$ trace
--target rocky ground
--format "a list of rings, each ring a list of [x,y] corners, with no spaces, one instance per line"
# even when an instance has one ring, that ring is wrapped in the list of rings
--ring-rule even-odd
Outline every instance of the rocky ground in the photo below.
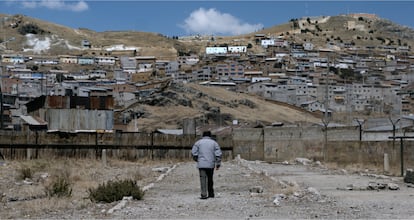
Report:
[[[340,218],[359,219],[408,219],[414,215],[413,204],[414,188],[409,184],[404,183],[402,177],[395,177],[373,174],[369,172],[353,172],[326,168],[320,163],[301,159],[288,163],[273,164],[256,161],[248,161],[239,158],[224,162],[222,168],[215,172],[215,183],[216,197],[205,200],[200,200],[198,172],[193,161],[163,161],[159,163],[116,163],[110,163],[105,169],[106,173],[99,169],[99,163],[90,165],[90,172],[95,174],[95,179],[99,179],[103,176],[122,178],[131,174],[130,168],[140,169],[140,184],[145,191],[144,200],[126,200],[107,204],[93,203],[85,198],[85,190],[80,186],[91,180],[81,176],[75,178],[78,182],[71,198],[42,198],[40,183],[27,184],[9,177],[16,175],[16,171],[8,172],[15,167],[16,162],[0,165],[0,177],[2,201],[0,212],[0,218],[60,218],[71,219],[88,218],[111,219],[115,218],[180,219],[208,218],[219,219],[310,218],[336,219]],[[87,186],[94,186],[93,182]],[[48,205],[53,208],[42,207]]]

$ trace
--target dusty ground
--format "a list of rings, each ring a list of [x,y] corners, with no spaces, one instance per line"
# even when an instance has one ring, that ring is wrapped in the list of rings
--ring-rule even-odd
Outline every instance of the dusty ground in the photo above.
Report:
[[[71,179],[75,182],[73,195],[69,198],[52,198],[42,197],[43,191],[42,182],[34,179],[31,186],[15,179],[19,172],[15,170],[22,166],[23,162],[11,162],[0,166],[0,192],[3,197],[0,212],[0,218],[64,218],[68,219],[91,218],[107,219],[120,218],[192,219],[197,218],[230,219],[279,218],[318,218],[331,219],[335,218],[366,219],[383,219],[410,218],[414,215],[413,204],[414,189],[404,183],[401,177],[392,177],[365,172],[354,173],[349,171],[328,169],[316,162],[305,165],[298,163],[272,164],[255,161],[246,161],[242,159],[225,161],[221,169],[215,172],[216,199],[200,200],[198,172],[194,162],[164,161],[160,162],[131,162],[111,161],[102,169],[100,161],[75,161],[69,160],[64,162],[66,169],[72,170]],[[85,198],[87,188],[95,186],[102,181],[116,178],[120,179],[128,177],[139,179],[139,184],[147,190],[143,200],[135,200],[105,204],[93,203]],[[35,170],[47,170],[54,174],[52,165],[42,166],[43,162],[24,162],[32,164],[40,164]],[[391,190],[385,184],[398,184],[399,190]],[[113,208],[123,204],[119,210]],[[39,171],[34,176],[44,173]],[[369,185],[376,190],[369,190]],[[383,190],[378,186],[385,186]]]

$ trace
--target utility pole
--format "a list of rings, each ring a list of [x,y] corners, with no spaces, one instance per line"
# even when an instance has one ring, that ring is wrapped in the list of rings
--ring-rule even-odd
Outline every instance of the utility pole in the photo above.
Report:
[[[324,127],[324,147],[323,156],[325,163],[327,159],[327,158],[328,136],[327,136],[329,120],[328,112],[329,106],[328,108],[329,102],[329,70],[330,68],[329,57],[328,55],[327,66],[326,76],[325,87],[325,95],[324,106],[325,110],[323,119],[322,120]]]
[[[396,128],[396,124],[402,119],[400,118],[396,119],[398,120],[393,120],[391,116],[390,115],[389,119],[393,127],[393,137],[392,135],[393,139],[393,149],[395,146]],[[402,139],[401,140],[402,142]]]
[[[3,114],[4,110],[3,99],[3,91],[2,93],[3,85],[2,86],[3,71],[4,67],[2,63],[2,56],[0,56],[0,130],[3,130],[4,128],[4,121]],[[12,41],[16,38],[13,37],[8,40],[6,40],[6,36],[5,34],[6,32],[4,27],[5,25],[5,21],[9,18],[7,17],[3,17],[2,19],[2,23],[3,41],[0,45],[4,44],[6,51],[7,49],[7,43],[8,41]]]
[[[3,115],[4,110],[3,101],[3,94],[2,90],[3,86],[2,85],[3,69],[2,60],[1,60],[2,58],[0,57],[0,130],[3,130],[4,126]]]

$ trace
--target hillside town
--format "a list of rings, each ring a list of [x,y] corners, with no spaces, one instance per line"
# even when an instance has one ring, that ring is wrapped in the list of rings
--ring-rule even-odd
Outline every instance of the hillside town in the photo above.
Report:
[[[67,131],[98,130],[119,130],[130,131],[126,126],[135,115],[125,117],[120,121],[115,120],[114,113],[128,107],[157,90],[162,89],[170,84],[195,83],[202,85],[223,87],[230,91],[253,94],[275,102],[331,117],[337,114],[350,115],[343,123],[348,123],[353,119],[351,114],[407,117],[414,111],[413,86],[414,56],[410,46],[396,43],[377,45],[357,45],[353,42],[333,39],[320,46],[308,41],[296,41],[291,32],[274,35],[257,33],[250,41],[234,39],[225,43],[218,43],[214,36],[205,37],[195,36],[191,40],[208,42],[202,52],[180,53],[173,59],[143,54],[134,46],[124,45],[109,45],[96,51],[88,39],[84,39],[77,47],[86,52],[81,55],[63,54],[56,56],[7,50],[7,41],[1,42],[1,128],[10,130],[35,129]],[[303,23],[316,24],[324,22],[326,17],[304,18],[298,21],[297,32],[309,30],[310,26],[300,27]],[[350,20],[347,24],[348,29],[364,28]],[[358,19],[369,19],[371,14],[358,15]],[[188,38],[177,38],[177,41],[184,41]]]

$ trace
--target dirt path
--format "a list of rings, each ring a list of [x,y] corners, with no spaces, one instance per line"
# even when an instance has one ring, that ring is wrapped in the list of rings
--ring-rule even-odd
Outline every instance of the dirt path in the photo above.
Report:
[[[200,200],[198,172],[193,162],[181,163],[161,181],[155,184],[146,194],[143,201],[130,201],[125,208],[106,217],[123,218],[211,218],[215,219],[284,218],[352,218],[390,219],[401,218],[411,218],[414,212],[411,208],[414,204],[414,189],[408,187],[403,183],[401,178],[392,178],[381,176],[338,174],[322,168],[299,165],[270,164],[257,162],[241,161],[225,162],[221,170],[215,173],[215,180],[216,198],[205,200]],[[365,190],[370,183],[380,184],[395,183],[399,185],[400,190]],[[249,192],[256,187],[264,189],[262,193]]]
[[[113,161],[103,168],[99,161],[67,161],[63,164],[73,166],[72,180],[76,180],[72,197],[68,198],[44,198],[42,183],[35,180],[42,172],[37,172],[32,184],[25,184],[14,179],[22,162],[15,162],[1,167],[0,180],[0,194],[1,198],[0,219],[7,218],[72,219],[215,219],[305,219],[311,218],[336,219],[412,219],[414,215],[414,187],[404,183],[402,177],[391,177],[366,173],[350,173],[344,170],[330,170],[317,163],[302,164],[298,162],[289,164],[271,164],[258,161],[247,161],[240,158],[229,161],[224,161],[220,170],[215,172],[215,198],[204,200],[199,199],[200,194],[199,177],[195,162],[176,162],[170,161],[145,163]],[[130,200],[105,204],[92,202],[85,198],[87,188],[112,179],[125,178],[132,176],[141,176],[140,184],[146,191],[143,201]],[[27,161],[34,166],[45,165],[40,161]],[[400,188],[392,191],[391,186]]]

